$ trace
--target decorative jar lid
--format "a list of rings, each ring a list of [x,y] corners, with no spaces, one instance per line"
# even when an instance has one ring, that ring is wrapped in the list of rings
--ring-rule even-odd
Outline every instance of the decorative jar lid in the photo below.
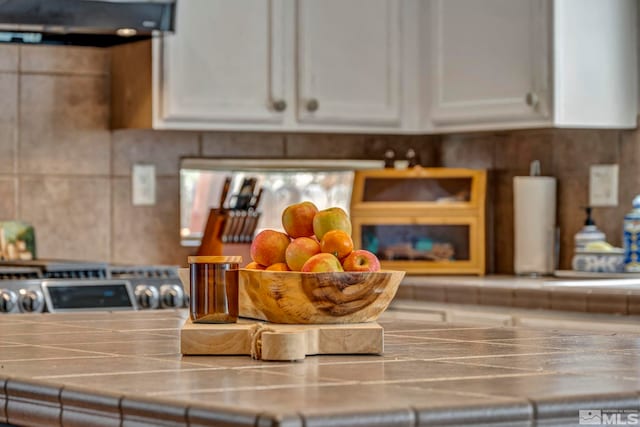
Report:
[[[188,256],[188,264],[240,264],[242,261],[242,256]]]

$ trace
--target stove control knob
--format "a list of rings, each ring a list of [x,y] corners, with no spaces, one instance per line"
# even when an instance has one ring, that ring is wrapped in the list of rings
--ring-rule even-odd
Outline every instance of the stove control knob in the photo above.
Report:
[[[142,309],[158,309],[160,302],[160,296],[157,288],[149,285],[141,284],[136,286],[134,293],[138,304]]]
[[[18,296],[14,291],[6,289],[0,289],[0,313],[8,313],[14,311],[17,304]]]
[[[175,284],[165,284],[160,287],[161,302],[162,308],[180,308],[184,306],[184,293],[183,288]]]
[[[44,308],[45,304],[44,297],[40,290],[25,290],[20,290],[19,303],[19,307],[22,312],[42,312]]]

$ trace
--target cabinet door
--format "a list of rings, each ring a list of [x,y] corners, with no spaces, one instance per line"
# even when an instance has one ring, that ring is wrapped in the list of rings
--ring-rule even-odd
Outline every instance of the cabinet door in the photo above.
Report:
[[[201,124],[205,128],[222,122],[227,128],[234,123],[278,124],[283,121],[283,104],[277,105],[277,101],[284,101],[284,9],[281,0],[188,0],[178,2],[176,29],[175,34],[164,37],[160,49],[161,59],[157,84],[160,101],[156,106],[159,110],[155,116],[166,124],[177,125],[181,123]]]
[[[427,20],[429,24],[423,37],[429,40],[428,68],[430,85],[428,92],[430,108],[427,119],[439,127],[493,123],[499,125],[516,121],[528,122],[548,118],[548,103],[547,16],[545,0],[430,0]]]
[[[298,120],[302,123],[316,123],[346,125],[396,126],[400,124],[400,2],[396,0],[301,0],[297,3],[298,67]]]

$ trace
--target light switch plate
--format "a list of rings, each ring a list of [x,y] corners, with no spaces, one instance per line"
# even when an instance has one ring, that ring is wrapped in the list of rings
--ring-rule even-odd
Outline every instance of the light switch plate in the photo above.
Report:
[[[146,206],[155,205],[156,201],[156,180],[155,165],[149,164],[134,164],[132,170],[132,204],[135,206]]]
[[[590,170],[589,195],[589,205],[597,207],[604,206],[618,206],[618,176],[619,168],[617,164],[610,164],[608,165],[591,165]]]

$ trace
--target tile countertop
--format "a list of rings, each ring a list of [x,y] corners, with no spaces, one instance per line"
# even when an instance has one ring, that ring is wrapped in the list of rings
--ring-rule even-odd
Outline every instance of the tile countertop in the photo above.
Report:
[[[539,309],[625,315],[640,315],[640,277],[616,279],[573,279],[543,276],[535,278],[506,275],[490,275],[482,277],[472,276],[409,276],[403,279],[396,298],[436,303],[468,304],[490,306],[502,306],[526,309]]]
[[[246,356],[180,356],[178,331],[187,315],[186,311],[159,310],[134,312],[91,312],[67,314],[13,315],[0,316],[0,422],[29,426],[206,426],[348,426],[501,425],[506,426],[577,425],[579,410],[640,411],[640,333],[619,333],[548,329],[482,327],[459,324],[446,324],[413,319],[401,311],[387,311],[380,320],[385,329],[385,353],[381,356],[309,356],[301,363],[255,361]]]

